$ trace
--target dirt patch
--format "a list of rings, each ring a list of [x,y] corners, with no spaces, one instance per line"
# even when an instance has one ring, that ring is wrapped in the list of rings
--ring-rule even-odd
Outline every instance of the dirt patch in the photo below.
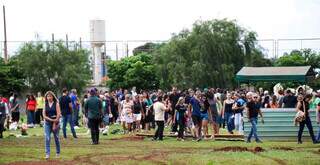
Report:
[[[72,163],[70,162],[63,162],[55,160],[49,160],[47,161],[31,161],[17,162],[7,164],[9,165],[57,165],[55,164],[59,165],[57,164],[62,165],[66,165]]]
[[[134,141],[143,141],[144,139],[144,137],[142,136],[126,136],[128,137],[117,138],[113,138],[109,140],[119,140]]]
[[[261,157],[269,159],[273,161],[274,161],[280,165],[286,165],[287,163],[283,160],[276,158],[270,157],[265,155],[257,154],[258,155]]]
[[[259,147],[257,147],[250,149],[246,147],[241,147],[237,146],[233,147],[233,146],[231,147],[226,147],[215,149],[214,150],[214,151],[227,152],[251,152],[256,153],[266,151],[263,148]]]
[[[275,150],[288,151],[292,151],[295,149],[288,147],[272,147],[271,149]]]

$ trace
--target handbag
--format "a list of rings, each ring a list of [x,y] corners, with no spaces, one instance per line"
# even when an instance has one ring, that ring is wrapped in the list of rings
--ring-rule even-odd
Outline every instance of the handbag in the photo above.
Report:
[[[303,111],[301,111],[299,110],[296,114],[294,119],[294,123],[296,127],[297,125],[297,124],[305,120],[305,106],[304,101],[302,101]]]

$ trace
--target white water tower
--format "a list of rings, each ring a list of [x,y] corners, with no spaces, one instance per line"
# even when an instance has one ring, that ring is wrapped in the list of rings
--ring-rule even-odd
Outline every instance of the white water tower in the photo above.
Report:
[[[102,54],[105,54],[104,50],[105,42],[105,21],[103,20],[90,20],[90,38],[92,50],[92,55],[93,75],[93,81],[94,85],[100,85],[104,76],[105,71],[104,70],[105,68]]]

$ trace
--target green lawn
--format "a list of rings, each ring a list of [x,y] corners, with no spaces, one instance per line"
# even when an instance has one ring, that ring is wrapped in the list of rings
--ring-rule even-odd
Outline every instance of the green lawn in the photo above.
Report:
[[[91,146],[89,136],[85,134],[86,130],[82,129],[77,130],[80,138],[74,139],[69,135],[70,139],[61,139],[61,155],[59,159],[55,159],[55,150],[54,143],[52,140],[51,157],[49,161],[44,160],[44,147],[43,128],[28,129],[29,137],[19,137],[9,136],[9,134],[18,134],[18,131],[5,132],[5,138],[0,140],[0,164],[50,164],[91,164],[95,165],[102,164],[170,164],[174,165],[179,164],[235,164],[239,165],[244,164],[246,165],[251,164],[282,164],[280,165],[289,164],[320,164],[320,145],[314,145],[310,142],[306,142],[302,145],[298,145],[294,142],[268,142],[266,141],[262,144],[253,143],[249,144],[238,141],[209,141],[193,142],[191,139],[183,142],[177,141],[173,138],[165,138],[163,142],[152,142],[150,138],[140,139],[130,139],[123,135],[117,135],[101,136],[100,145]],[[260,147],[264,150],[261,152],[252,152],[256,147]],[[112,130],[120,127],[118,126],[112,126]],[[249,150],[241,152],[238,150]]]

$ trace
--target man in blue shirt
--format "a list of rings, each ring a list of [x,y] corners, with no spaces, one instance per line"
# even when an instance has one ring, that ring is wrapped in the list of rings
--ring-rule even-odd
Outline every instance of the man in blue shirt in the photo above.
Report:
[[[71,92],[70,96],[72,105],[72,116],[74,127],[77,129],[79,125],[79,121],[78,123],[79,117],[79,106],[78,102],[77,93],[76,89],[72,89]]]
[[[195,96],[193,96],[190,100],[189,106],[188,107],[188,111],[189,117],[192,117],[193,122],[195,126],[195,129],[197,141],[200,141],[201,139],[201,126],[202,128],[201,122],[202,124],[201,115],[201,98],[201,93],[200,91],[196,91]]]
[[[70,128],[74,138],[77,138],[76,133],[74,129],[74,124],[72,120],[72,106],[71,99],[68,95],[68,91],[65,87],[63,90],[63,94],[59,99],[59,103],[61,111],[62,118],[63,124],[62,131],[63,129],[63,134],[64,138],[67,138],[66,132],[66,128],[67,122],[69,122]]]

